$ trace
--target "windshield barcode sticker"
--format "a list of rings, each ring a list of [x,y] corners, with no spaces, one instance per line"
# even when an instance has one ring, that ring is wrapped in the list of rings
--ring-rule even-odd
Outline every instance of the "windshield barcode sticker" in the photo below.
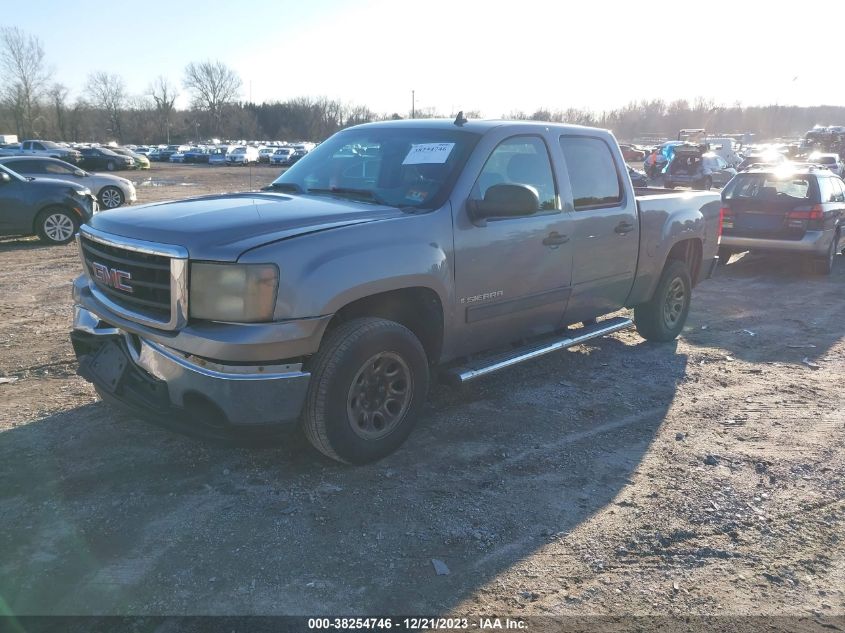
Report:
[[[425,143],[423,144],[413,144],[407,155],[403,161],[402,165],[427,164],[440,164],[445,163],[456,143]]]

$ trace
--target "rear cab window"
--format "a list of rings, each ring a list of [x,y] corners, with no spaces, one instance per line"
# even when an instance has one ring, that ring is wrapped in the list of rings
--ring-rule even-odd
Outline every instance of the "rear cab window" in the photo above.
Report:
[[[564,155],[572,193],[575,211],[619,206],[623,202],[624,194],[621,178],[614,159],[614,155],[607,143],[599,138],[582,136],[560,136],[560,144]]]

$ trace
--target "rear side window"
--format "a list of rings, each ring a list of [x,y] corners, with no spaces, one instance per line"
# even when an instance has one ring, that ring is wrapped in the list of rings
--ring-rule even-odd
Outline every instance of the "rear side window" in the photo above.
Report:
[[[723,195],[726,200],[739,199],[765,199],[770,198],[774,199],[787,197],[797,199],[810,199],[813,190],[811,178],[805,175],[798,175],[779,178],[766,174],[740,174],[729,185],[725,190]]]
[[[834,187],[833,179],[828,177],[820,177],[818,178],[820,193],[820,200],[822,203],[829,202],[836,202],[836,193],[837,193]]]
[[[834,202],[845,202],[845,183],[841,180],[836,178],[832,178],[831,181],[833,183],[835,191],[834,198]]]
[[[611,150],[605,142],[597,138],[574,136],[560,136],[560,142],[566,162],[572,191],[574,208],[579,210],[618,205],[622,200],[622,188],[620,179]]]

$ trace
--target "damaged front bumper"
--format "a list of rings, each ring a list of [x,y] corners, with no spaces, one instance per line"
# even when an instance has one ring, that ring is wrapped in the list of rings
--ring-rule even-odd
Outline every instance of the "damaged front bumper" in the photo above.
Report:
[[[92,383],[105,398],[117,400],[138,412],[177,419],[184,424],[215,428],[296,424],[305,400],[310,374],[302,370],[301,364],[265,365],[225,364],[190,355],[128,332],[102,320],[97,315],[77,304],[74,308],[74,323],[71,340],[80,365],[79,374]]]

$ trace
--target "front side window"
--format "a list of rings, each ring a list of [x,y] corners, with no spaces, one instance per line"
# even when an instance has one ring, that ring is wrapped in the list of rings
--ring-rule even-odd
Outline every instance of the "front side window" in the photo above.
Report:
[[[534,136],[517,136],[505,140],[495,148],[486,162],[473,189],[472,198],[482,200],[488,188],[496,184],[518,184],[530,186],[538,193],[541,210],[556,210],[556,189],[547,149],[542,139]]]
[[[612,153],[605,142],[596,138],[572,136],[561,136],[560,143],[566,160],[575,210],[619,205],[623,197],[621,182]]]

